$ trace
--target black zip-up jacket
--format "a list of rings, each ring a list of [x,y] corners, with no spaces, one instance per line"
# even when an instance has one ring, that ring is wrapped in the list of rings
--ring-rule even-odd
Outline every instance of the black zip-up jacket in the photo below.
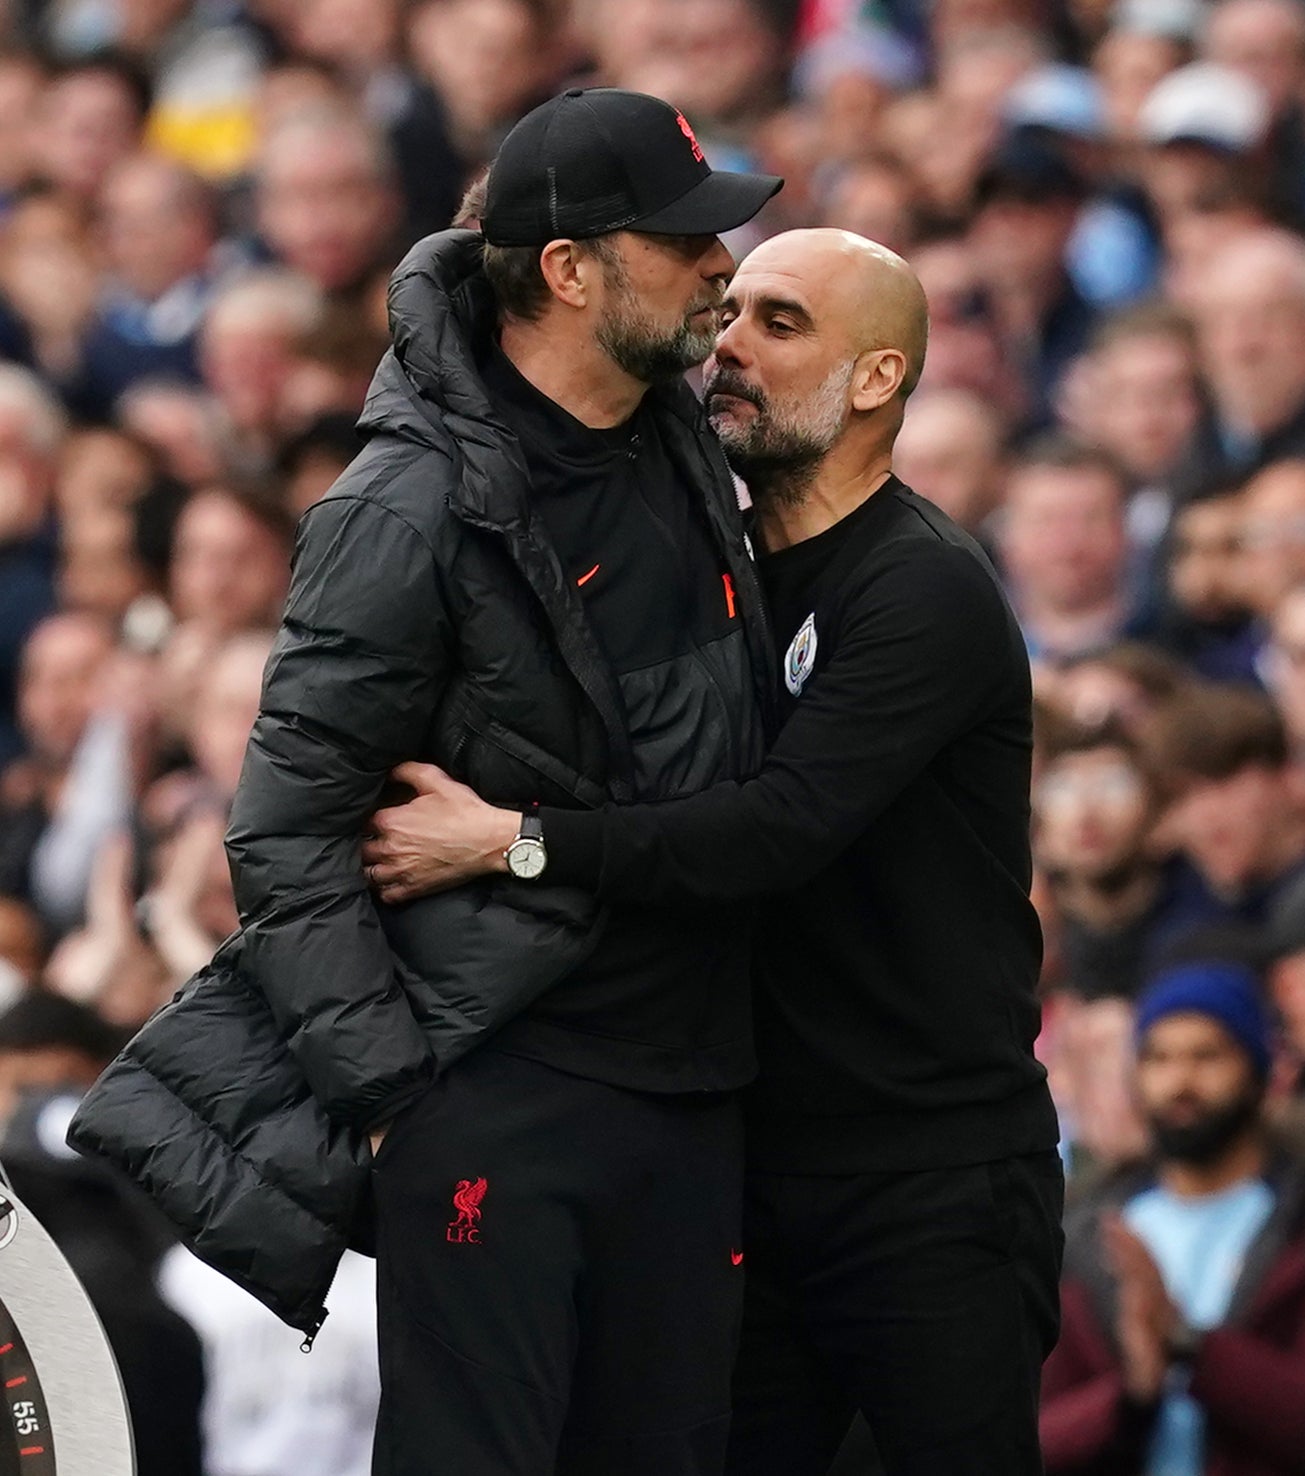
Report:
[[[619,687],[532,504],[521,450],[491,406],[477,369],[495,322],[477,234],[449,231],[418,244],[397,270],[389,293],[394,346],[378,370],[362,420],[370,443],[300,527],[291,588],[227,837],[243,931],[135,1040],[87,1098],[70,1135],[77,1146],[113,1158],[154,1195],[194,1249],[297,1325],[311,1329],[343,1245],[363,1241],[368,1157],[363,1132],[392,1118],[442,1068],[578,967],[593,949],[602,922],[596,904],[580,891],[494,879],[397,909],[378,908],[367,891],[358,856],[360,835],[395,763],[416,757],[432,760],[501,802],[585,806],[634,796],[632,748]],[[700,703],[686,702],[669,752],[723,741],[706,716],[715,713],[759,762],[767,665],[765,619],[728,472],[691,391],[681,384],[649,392],[660,440],[685,485],[695,488],[742,617],[729,639],[676,672],[681,684],[711,686]]]

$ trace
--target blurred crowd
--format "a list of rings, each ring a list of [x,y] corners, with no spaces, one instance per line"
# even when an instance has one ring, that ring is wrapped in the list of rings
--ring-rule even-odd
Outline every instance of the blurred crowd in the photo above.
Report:
[[[713,163],[784,174],[784,192],[729,244],[738,256],[770,233],[810,223],[850,228],[905,254],[925,285],[933,320],[928,362],[899,443],[898,473],[983,542],[1004,578],[1035,664],[1037,901],[1047,938],[1041,1053],[1053,1079],[1073,1191],[1086,1205],[1137,1163],[1164,1157],[1166,1100],[1140,1081],[1138,1000],[1160,979],[1235,975],[1263,1016],[1240,1034],[1256,1120],[1294,1173],[1305,1116],[1305,4],[1297,0],[0,0],[0,1151],[18,1186],[48,1208],[115,1337],[131,1397],[173,1391],[141,1452],[143,1476],[346,1476],[364,1472],[376,1393],[368,1263],[347,1262],[316,1354],[300,1360],[294,1335],[174,1247],[138,1204],[59,1148],[68,1101],[237,924],[220,840],[286,583],[295,522],[358,450],[354,422],[387,339],[386,280],[412,241],[447,226],[506,129],[536,102],[574,82],[659,93],[684,110]],[[1269,1413],[1209,1404],[1211,1473],[1304,1471],[1305,1424],[1260,1450]],[[1052,1471],[1158,1471],[1100,1447],[1105,1421],[1064,1438],[1064,1400],[1088,1398],[1071,1378],[1047,1449]],[[1111,1389],[1142,1409],[1126,1295],[1100,1313]],[[1283,1397],[1305,1422],[1305,1310],[1277,1324]],[[1129,1266],[1089,1232],[1078,1251],[1126,1291]]]

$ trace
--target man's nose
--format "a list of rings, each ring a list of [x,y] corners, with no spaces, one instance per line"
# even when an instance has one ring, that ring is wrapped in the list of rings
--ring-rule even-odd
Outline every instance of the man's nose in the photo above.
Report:
[[[720,364],[740,365],[746,356],[743,334],[739,327],[740,319],[736,318],[719,331],[712,357]]]
[[[722,286],[732,277],[735,267],[735,263],[731,253],[719,237],[714,237],[711,245],[703,255],[700,261],[700,269],[703,277],[710,280],[718,278]]]

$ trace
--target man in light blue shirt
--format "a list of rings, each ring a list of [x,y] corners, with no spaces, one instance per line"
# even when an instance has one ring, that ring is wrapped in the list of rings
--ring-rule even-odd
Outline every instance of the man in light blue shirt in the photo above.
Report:
[[[1266,1298],[1298,1258],[1302,1174],[1300,1162],[1271,1148],[1262,1112],[1270,1065],[1270,1029],[1255,974],[1238,964],[1201,961],[1176,966],[1157,977],[1138,999],[1136,1092],[1150,1131],[1155,1156],[1150,1170],[1089,1194],[1071,1231],[1063,1298],[1066,1332],[1048,1368],[1041,1426],[1048,1471],[1116,1476],[1205,1476],[1209,1473],[1273,1473],[1299,1470],[1298,1394],[1305,1385],[1301,1298]]]
[[[1266,1026],[1254,977],[1233,966],[1214,964],[1173,970],[1151,987],[1138,1003],[1138,1089],[1164,1162],[1155,1185],[1130,1198],[1122,1210],[1121,1220],[1150,1254],[1178,1317],[1169,1339],[1194,1345],[1200,1334],[1224,1320],[1248,1250],[1272,1212],[1276,1196],[1263,1176],[1266,1157],[1259,1112],[1270,1063]],[[1205,1469],[1204,1413],[1188,1391],[1190,1362],[1179,1358],[1167,1368],[1146,1470],[1148,1476],[1200,1476]],[[1130,1266],[1138,1261],[1134,1250],[1117,1234],[1116,1256],[1124,1265],[1121,1297],[1129,1294]]]

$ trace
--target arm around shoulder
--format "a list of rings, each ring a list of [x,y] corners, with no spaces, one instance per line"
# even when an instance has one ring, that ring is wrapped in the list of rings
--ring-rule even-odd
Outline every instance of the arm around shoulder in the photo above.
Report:
[[[809,681],[758,775],[748,781],[723,783],[697,795],[661,804],[605,807],[596,812],[543,811],[544,830],[554,877],[614,899],[728,901],[799,886],[836,858],[946,748],[1028,675],[1022,648],[1014,649],[1009,615],[990,572],[963,548],[927,544],[881,569],[852,594],[842,612],[832,650]]]

